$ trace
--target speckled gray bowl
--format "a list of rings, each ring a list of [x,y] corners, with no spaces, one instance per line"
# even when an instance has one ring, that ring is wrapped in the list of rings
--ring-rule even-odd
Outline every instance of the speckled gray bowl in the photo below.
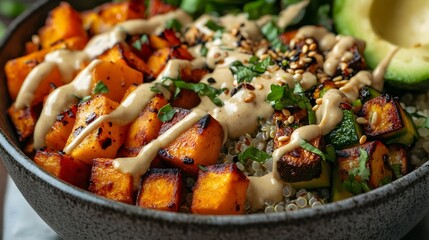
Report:
[[[171,213],[149,210],[111,201],[81,190],[56,179],[41,169],[19,149],[15,133],[5,112],[10,103],[7,93],[3,66],[7,60],[19,56],[22,52],[24,44],[43,23],[48,11],[58,4],[58,1],[46,0],[40,2],[11,26],[0,48],[0,155],[10,174],[29,203],[52,228],[65,239],[220,239],[368,239],[398,239],[407,232],[427,214],[429,203],[429,162],[423,166],[395,182],[365,194],[339,202],[330,204],[314,209],[305,209],[297,212],[277,214],[259,214],[247,216],[203,216]],[[97,2],[76,0],[70,2],[79,10],[94,6]]]

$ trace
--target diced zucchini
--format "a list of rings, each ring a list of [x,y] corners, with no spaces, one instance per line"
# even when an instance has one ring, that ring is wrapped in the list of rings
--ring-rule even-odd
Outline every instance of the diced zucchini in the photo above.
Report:
[[[342,149],[358,144],[360,139],[362,135],[362,130],[360,125],[356,121],[356,115],[352,111],[344,109],[343,112],[343,119],[335,129],[327,135],[328,141],[338,150]]]
[[[325,161],[322,161],[322,172],[320,176],[320,177],[307,181],[296,182],[290,183],[293,188],[296,189],[303,189],[301,188],[307,189],[322,188],[329,187],[331,184],[330,179],[331,181],[331,167],[329,163]]]
[[[331,201],[334,202],[349,198],[353,196],[353,194],[346,190],[343,186],[343,184],[340,178],[338,165],[335,167],[334,168],[332,174],[332,182],[331,197]]]
[[[418,133],[412,120],[408,114],[403,110],[398,101],[389,95],[384,94],[366,102],[362,108],[361,115],[369,122],[363,126],[364,131],[367,136],[374,139],[383,139],[386,144],[400,143],[410,147],[418,137]]]

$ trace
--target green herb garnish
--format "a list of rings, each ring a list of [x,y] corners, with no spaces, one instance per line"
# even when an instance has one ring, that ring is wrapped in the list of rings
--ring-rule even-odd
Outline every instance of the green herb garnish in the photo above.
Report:
[[[242,152],[238,154],[238,159],[241,163],[245,164],[248,159],[250,159],[254,161],[256,161],[262,164],[266,162],[266,161],[272,156],[267,153],[258,149],[258,148],[251,146],[250,146]]]
[[[180,32],[182,28],[182,25],[177,19],[173,18],[168,20],[167,20],[165,28],[168,29],[172,29],[176,31],[176,32]]]
[[[352,168],[354,169],[349,170],[349,178],[343,182],[343,185],[346,190],[353,193],[354,194],[359,194],[363,192],[366,192],[370,190],[370,188],[367,182],[369,181],[370,171],[368,167],[367,168],[367,163],[369,159],[368,153],[363,149],[359,148],[360,153],[359,160],[358,158],[359,163],[358,167]],[[357,180],[356,177],[360,177],[360,181]],[[382,184],[381,181],[380,184]]]
[[[105,93],[109,93],[109,89],[108,88],[103,82],[104,81],[98,81],[93,91],[94,94]]]
[[[198,164],[198,168],[203,171],[208,171],[208,168],[205,166]]]
[[[247,82],[247,83],[251,82],[254,77],[257,77],[265,72],[269,66],[273,64],[270,57],[268,57],[261,61],[255,56],[253,56],[249,61],[249,65],[245,66],[242,62],[238,61],[233,62],[230,67],[231,72],[235,75],[236,78],[238,83]]]
[[[147,35],[145,34],[141,36],[140,39],[137,40],[131,45],[135,48],[140,51],[141,51],[142,48],[140,47],[144,44],[149,43],[149,40]]]
[[[208,48],[204,45],[206,44],[202,44],[200,51],[201,56],[206,57],[208,52]]]
[[[262,34],[264,35],[271,44],[272,49],[283,52],[287,50],[288,48],[287,46],[282,43],[279,37],[282,33],[283,32],[276,24],[273,20],[264,25],[261,29]]]
[[[159,117],[160,121],[165,122],[170,121],[174,116],[178,109],[172,108],[170,104],[168,104],[164,106],[158,111],[158,119]]]
[[[215,32],[219,30],[223,31],[224,29],[224,27],[220,25],[219,25],[215,22],[212,20],[210,20],[206,22],[205,26],[209,28],[210,30],[215,31]]]
[[[403,176],[401,172],[402,166],[401,164],[393,164],[392,163],[391,168],[393,172],[393,175],[397,178],[399,178]]]
[[[26,10],[26,5],[18,1],[11,0],[7,0],[5,1],[0,1],[0,15],[11,18],[15,18],[16,17],[24,11]]]
[[[303,138],[300,144],[300,147],[308,151],[320,156],[325,162],[327,159],[327,157],[325,153],[324,153],[319,149],[315,147],[311,144],[305,140]]]
[[[271,84],[271,92],[267,95],[267,99],[271,104],[275,110],[281,110],[288,107],[299,107],[302,109],[306,109],[308,113],[309,124],[315,124],[316,120],[314,111],[312,110],[312,106],[309,99],[296,87],[293,91],[288,85],[282,86]],[[296,90],[297,94],[294,93]]]

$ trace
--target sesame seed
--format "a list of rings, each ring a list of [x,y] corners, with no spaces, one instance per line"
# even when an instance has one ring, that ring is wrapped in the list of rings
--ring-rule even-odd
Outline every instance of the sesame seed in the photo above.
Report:
[[[281,116],[277,116],[276,115],[275,120],[282,120],[282,117]]]
[[[358,117],[357,119],[356,117],[356,122],[360,124],[367,124],[368,123],[367,119],[366,119],[362,117]]]
[[[289,57],[293,57],[297,52],[297,50],[293,50],[289,53]]]
[[[294,62],[293,61],[290,65],[290,68],[294,69],[298,68],[298,65]]]
[[[287,69],[287,72],[291,74],[294,74],[296,72],[292,69]]]
[[[343,71],[347,69],[348,68],[348,64],[343,62],[341,63],[340,64],[340,69]]]
[[[315,111],[319,108],[319,105],[316,105],[312,107],[312,110]]]
[[[289,117],[291,115],[290,111],[286,109],[282,109],[282,112],[284,116]]]
[[[291,124],[293,123],[295,119],[294,120],[294,115],[293,117],[292,115],[288,117],[287,121]]]
[[[298,73],[295,73],[293,77],[294,79],[294,80],[298,81],[298,82],[302,80],[302,75]]]
[[[267,59],[265,58],[269,57],[269,54],[264,54],[259,58],[262,60]]]
[[[313,61],[313,60],[314,59],[310,58],[307,57],[303,59],[304,62],[309,63]]]
[[[311,38],[307,38],[305,41],[306,44],[310,45],[314,43],[314,40]]]
[[[348,52],[345,52],[341,59],[342,62],[347,62],[351,60],[352,60],[353,56],[353,53],[349,52],[351,51],[346,51]]]
[[[313,57],[318,53],[315,51],[311,51],[306,55],[309,57]]]
[[[372,125],[376,125],[376,124],[378,121],[378,117],[379,117],[377,112],[374,112],[371,117],[370,120],[370,124]]]
[[[261,84],[256,84],[256,89],[261,90],[265,87]]]
[[[289,47],[292,49],[295,48],[296,44],[296,42],[292,39],[289,43]]]
[[[343,77],[342,76],[338,76],[332,79],[335,83],[335,81],[339,81],[343,80]]]
[[[298,69],[294,71],[296,72],[294,73],[303,74],[304,72],[304,70],[302,69]]]
[[[291,138],[288,136],[280,136],[279,138],[278,136],[278,141],[281,142],[287,141]]]
[[[360,144],[364,144],[367,140],[367,136],[366,135],[362,135],[360,139],[359,138],[359,142]]]
[[[307,53],[309,49],[308,45],[304,45],[302,48],[302,53],[306,54]]]
[[[317,98],[319,99],[315,99],[317,100],[315,101],[317,105],[321,105],[323,103],[323,99],[321,98]]]
[[[311,45],[310,43],[309,50],[311,51],[315,51],[317,48],[317,44],[316,43],[312,43]]]

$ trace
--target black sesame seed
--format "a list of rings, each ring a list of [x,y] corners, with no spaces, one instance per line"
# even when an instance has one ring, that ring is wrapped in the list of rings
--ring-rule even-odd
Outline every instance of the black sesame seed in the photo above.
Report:
[[[207,79],[208,83],[212,83],[210,84],[216,83],[216,80],[213,78],[211,77]]]

